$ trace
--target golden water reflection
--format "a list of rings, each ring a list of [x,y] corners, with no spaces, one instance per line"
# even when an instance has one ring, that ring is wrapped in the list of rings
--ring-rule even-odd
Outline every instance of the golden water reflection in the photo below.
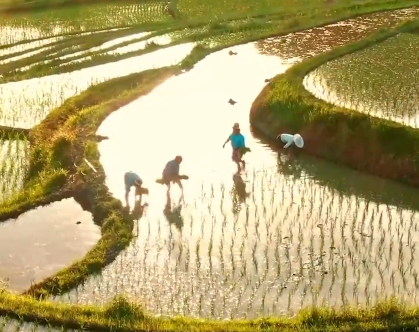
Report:
[[[100,127],[98,134],[109,136],[109,140],[100,143],[101,160],[107,176],[107,183],[114,196],[122,200],[124,195],[123,174],[130,169],[139,173],[151,194],[144,199],[148,203],[136,224],[135,239],[127,249],[98,276],[93,276],[75,290],[54,300],[82,303],[105,303],[118,294],[124,294],[133,300],[141,302],[155,314],[225,318],[252,317],[294,312],[305,306],[326,303],[338,306],[347,303],[370,303],[379,298],[395,294],[415,300],[418,287],[415,248],[418,236],[419,200],[414,190],[312,159],[277,154],[251,135],[248,119],[250,105],[265,83],[265,79],[289,67],[280,57],[260,54],[254,43],[232,48],[238,54],[230,57],[228,49],[209,55],[187,73],[171,78],[147,95],[113,113]],[[234,176],[236,170],[230,158],[231,150],[222,146],[234,122],[239,122],[252,152],[246,155],[247,167],[240,180]],[[153,182],[160,177],[164,164],[178,154],[185,156],[180,172],[191,177],[185,182],[184,203],[176,186],[172,188],[171,200],[168,205],[165,187]],[[233,106],[228,103],[230,98],[238,102]],[[239,190],[246,193],[240,201]]]
[[[14,220],[0,223],[0,280],[5,281],[8,289],[15,292],[22,292],[30,287],[32,282],[38,282],[56,273],[82,257],[97,243],[101,236],[100,227],[94,225],[91,214],[85,211],[72,199],[66,199],[59,202],[24,213]]]

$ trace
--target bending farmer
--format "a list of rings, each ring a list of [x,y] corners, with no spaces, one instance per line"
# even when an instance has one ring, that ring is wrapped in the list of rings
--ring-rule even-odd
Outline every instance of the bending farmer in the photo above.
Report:
[[[183,194],[183,188],[182,184],[180,180],[179,169],[180,171],[180,165],[183,159],[181,156],[175,156],[177,157],[173,160],[169,161],[166,165],[162,173],[162,177],[164,184],[168,187],[167,191],[169,194],[170,188],[170,183],[172,182],[177,184],[181,189]]]
[[[238,168],[238,172],[240,172],[241,171],[240,162],[243,166],[243,170],[245,167],[245,163],[243,159],[242,158],[242,154],[240,150],[241,149],[245,147],[245,140],[244,136],[240,133],[240,127],[238,123],[235,123],[233,127],[233,132],[227,139],[223,145],[223,149],[229,141],[231,141],[232,149],[233,149],[232,156],[232,160],[236,163]]]
[[[293,144],[295,144],[298,148],[302,148],[304,145],[304,141],[301,135],[297,134],[293,135],[284,133],[284,134],[279,135],[278,134],[277,139],[283,141],[281,142],[286,143],[284,147],[285,148],[287,148]]]
[[[130,191],[133,186],[137,189],[136,190],[142,187],[143,182],[139,175],[131,171],[125,173],[124,177],[125,189],[125,196],[126,206],[129,207],[129,204],[128,199]],[[140,194],[140,200],[142,196]]]

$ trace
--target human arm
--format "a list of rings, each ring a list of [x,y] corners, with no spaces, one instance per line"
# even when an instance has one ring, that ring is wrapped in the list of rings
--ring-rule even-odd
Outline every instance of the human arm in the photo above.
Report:
[[[293,137],[294,139],[293,135],[287,134],[281,134],[280,137],[282,142],[286,143],[284,147],[284,148],[288,148],[289,146],[293,144]]]
[[[229,135],[227,139],[223,145],[223,149],[224,148],[226,144],[230,141],[231,137],[231,135]]]
[[[289,146],[293,144],[293,140],[289,140],[284,147],[284,148],[288,148]]]

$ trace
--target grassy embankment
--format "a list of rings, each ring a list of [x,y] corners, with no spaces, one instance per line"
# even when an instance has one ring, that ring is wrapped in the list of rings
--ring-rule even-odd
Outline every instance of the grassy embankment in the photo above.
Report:
[[[50,326],[59,326],[65,328],[81,328],[92,331],[143,331],[158,332],[162,331],[171,332],[224,332],[283,331],[306,331],[330,332],[347,331],[415,331],[419,323],[419,308],[413,307],[409,308],[402,305],[393,300],[381,303],[373,307],[366,309],[347,308],[343,310],[336,310],[324,308],[302,310],[298,315],[292,318],[267,318],[252,320],[213,321],[180,317],[172,318],[155,318],[145,314],[141,306],[127,302],[124,298],[117,298],[106,306],[102,307],[69,305],[44,302],[22,296],[17,298],[6,293],[0,293],[0,314],[7,315],[20,320],[33,321],[39,323],[46,323]]]
[[[417,171],[419,164],[419,130],[408,127],[398,123],[374,117],[330,104],[316,98],[303,87],[303,79],[310,72],[327,62],[368,47],[384,41],[400,33],[413,31],[419,27],[419,21],[409,21],[391,30],[382,30],[375,34],[358,42],[338,48],[307,60],[294,66],[283,74],[279,75],[264,88],[253,104],[250,117],[252,125],[258,131],[273,140],[281,132],[301,133],[305,140],[304,151],[334,161],[350,166],[356,169],[417,186],[419,182],[419,177]]]
[[[15,215],[53,197],[66,194],[78,194],[80,200],[90,206],[96,221],[102,226],[102,239],[83,259],[41,283],[32,287],[27,293],[37,298],[50,294],[58,294],[70,289],[81,282],[90,274],[98,271],[112,259],[131,239],[132,222],[123,213],[121,203],[112,198],[104,184],[104,177],[100,167],[96,142],[94,134],[101,121],[113,111],[141,95],[150,91],[155,85],[176,72],[179,68],[172,67],[131,75],[94,86],[77,97],[71,98],[53,112],[38,126],[33,129],[30,135],[31,145],[31,154],[29,175],[26,190],[2,207],[2,217]],[[266,330],[310,330],[335,331],[343,329],[348,330],[399,330],[412,328],[418,325],[417,309],[405,309],[393,303],[366,310],[350,310],[334,312],[326,309],[302,312],[296,319],[271,319],[251,321],[214,322],[181,318],[169,320],[144,316],[143,311],[137,307],[120,300],[106,308],[57,305],[35,300],[22,296],[13,296],[3,291],[0,295],[1,313],[29,320],[35,320],[61,326],[86,327],[91,329],[102,330],[119,327],[119,330],[180,331],[243,331]],[[329,22],[356,14],[363,10],[367,12],[386,8],[384,3],[373,5],[356,6],[340,11],[338,16],[326,18]],[[213,50],[198,48],[183,64],[192,64]],[[83,158],[87,158],[100,171],[97,177],[87,166],[73,167],[82,164]],[[393,1],[385,3],[392,8],[402,5]],[[309,26],[296,26],[287,30],[300,30]],[[318,16],[317,24],[326,23]],[[89,201],[88,197],[95,197],[95,201]],[[413,2],[405,1],[404,6]]]
[[[363,14],[386,10],[391,10],[408,7],[418,3],[412,0],[396,1],[392,0],[383,2],[368,2],[360,4],[345,2],[315,10],[311,7],[298,2],[286,9],[281,6],[273,6],[270,12],[258,10],[244,18],[242,14],[227,14],[215,20],[204,7],[197,6],[190,19],[184,20],[168,20],[162,17],[153,23],[147,22],[131,25],[129,29],[119,31],[98,33],[94,35],[80,36],[69,35],[62,39],[34,49],[40,51],[31,56],[5,63],[0,70],[1,82],[6,82],[47,75],[63,73],[127,58],[143,54],[161,48],[187,42],[198,42],[213,37],[229,35],[229,40],[224,42],[225,46],[234,45],[264,38],[302,30],[315,26],[323,25]],[[168,44],[160,45],[151,42],[146,44],[144,48],[139,48],[123,54],[113,54],[109,53],[122,46],[128,45],[142,40],[147,42],[150,38],[166,34],[173,40]],[[99,50],[90,50],[114,38],[131,35],[141,31],[154,31],[149,36],[128,41]],[[9,55],[0,56],[4,61],[24,53],[25,49],[20,52]],[[200,46],[207,55],[215,50],[210,47]],[[86,52],[73,57],[69,57],[77,45],[77,52]],[[200,12],[208,13],[203,17],[198,16]],[[213,10],[220,10],[219,4]],[[68,47],[73,44],[73,48]]]

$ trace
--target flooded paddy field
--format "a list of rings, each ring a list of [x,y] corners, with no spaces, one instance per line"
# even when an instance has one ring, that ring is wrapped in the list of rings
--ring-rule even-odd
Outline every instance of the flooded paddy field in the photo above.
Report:
[[[130,169],[138,172],[151,192],[143,201],[148,205],[136,207],[135,239],[101,274],[89,277],[85,283],[68,293],[52,299],[59,302],[104,304],[117,295],[126,295],[129,299],[143,303],[147,310],[158,315],[181,315],[218,318],[246,318],[293,313],[305,306],[327,304],[338,307],[347,304],[368,304],[393,295],[414,302],[419,287],[416,248],[419,201],[416,190],[371,177],[315,159],[274,151],[251,133],[248,121],[250,105],[268,79],[304,58],[361,38],[385,26],[393,26],[416,15],[419,10],[403,10],[390,13],[379,13],[308,31],[263,40],[214,53],[195,65],[192,70],[169,79],[152,92],[115,112],[99,127],[98,134],[110,137],[99,144],[102,164],[106,173],[108,186],[114,196],[124,200],[123,174]],[[5,246],[0,257],[0,276],[12,291],[26,290],[32,281],[39,281],[84,255],[99,239],[100,231],[91,220],[91,216],[70,199],[28,212],[0,226],[0,242]],[[139,56],[66,73],[0,84],[0,125],[30,128],[43,120],[51,109],[93,84],[143,70],[177,64],[198,44],[211,48],[242,39],[245,31],[178,45]],[[63,33],[113,28],[116,24],[138,24],[134,9],[118,9],[108,23],[96,22],[97,14],[85,12],[78,26],[71,26],[70,19],[53,31],[48,26],[32,28],[20,22],[7,23],[11,29],[25,29],[26,35],[10,29],[1,45],[36,38],[51,38],[49,43],[57,42]],[[92,52],[121,54],[147,47],[149,31],[133,32],[103,39],[85,49],[75,47],[54,55],[49,60],[64,57],[69,63],[88,57]],[[164,187],[155,183],[165,164],[178,153],[185,157],[180,172],[191,176],[185,183],[184,200],[175,186],[167,199]],[[236,175],[229,146],[221,148],[234,122],[239,122],[252,152],[246,155],[247,167],[241,175]],[[4,48],[4,60],[16,53],[27,53],[50,45],[42,42],[23,49]],[[50,331],[32,325],[22,326],[11,320],[4,329]],[[19,189],[17,171],[5,171],[14,182],[9,187]],[[176,32],[151,42],[163,45],[176,37]],[[25,171],[25,161],[15,161],[16,169]],[[161,20],[151,9],[149,20]],[[230,98],[237,102],[234,106],[228,103]],[[2,151],[12,150],[6,145]],[[17,246],[23,240],[26,246]]]
[[[9,318],[4,317],[0,317],[0,330],[3,332],[76,332],[89,331],[84,329],[82,330],[67,329],[59,327],[56,327],[41,325],[34,323],[30,323]]]
[[[28,160],[29,144],[25,137],[16,137],[20,139],[10,139],[6,136],[0,139],[0,203],[4,203],[9,198],[16,193],[22,188],[28,165]]]
[[[125,60],[92,67],[64,74],[48,76],[3,84],[0,87],[0,125],[25,128],[30,128],[42,121],[49,112],[54,108],[60,105],[67,99],[87,89],[90,85],[99,83],[109,79],[126,75],[136,72],[159,67],[169,66],[179,62],[193,49],[193,44],[183,44],[146,54],[142,56],[129,58]]]
[[[84,6],[76,6],[69,8],[54,9],[47,11],[40,11],[32,13],[28,13],[6,17],[1,19],[0,26],[2,32],[0,36],[0,46],[25,41],[30,41],[36,39],[51,37],[68,33],[81,32],[96,30],[111,29],[144,23],[160,21],[169,18],[166,10],[167,2],[157,0],[147,1],[149,0],[131,4],[99,4]]]
[[[402,33],[383,42],[324,64],[309,74],[304,81],[305,87],[317,97],[337,105],[398,122],[414,127],[419,127],[419,109],[418,105],[419,95],[417,87],[419,80],[419,61],[417,55],[419,44],[419,35],[412,33]]]
[[[315,159],[275,152],[252,135],[248,122],[248,109],[267,79],[289,67],[292,62],[310,55],[302,45],[288,58],[277,51],[259,51],[264,43],[272,48],[273,41],[263,41],[220,51],[205,58],[190,71],[168,80],[149,94],[113,113],[98,130],[98,134],[108,136],[109,140],[100,143],[101,160],[107,176],[107,184],[116,197],[123,200],[124,192],[122,174],[130,169],[139,172],[151,194],[144,198],[147,206],[137,206],[136,240],[98,276],[90,277],[82,286],[54,300],[75,303],[106,303],[119,293],[142,303],[151,313],[162,315],[181,315],[218,318],[246,318],[293,313],[306,306],[327,304],[338,307],[347,304],[372,304],[377,300],[396,295],[400,298],[415,301],[418,286],[415,249],[419,203],[416,190],[368,176]],[[252,151],[246,157],[247,170],[238,177],[230,158],[230,148],[221,149],[233,123],[238,121]],[[179,153],[184,156],[180,172],[189,175],[182,201],[178,188],[173,187],[170,199],[166,197],[165,188],[153,182],[160,176],[165,163]],[[333,46],[328,36],[328,27],[314,30],[319,41],[325,40],[324,50]],[[121,147],[132,141],[137,141],[141,156]],[[341,36],[347,43],[361,37],[362,33]],[[292,34],[281,38],[293,43]],[[238,103],[233,106],[227,102],[230,98]]]

